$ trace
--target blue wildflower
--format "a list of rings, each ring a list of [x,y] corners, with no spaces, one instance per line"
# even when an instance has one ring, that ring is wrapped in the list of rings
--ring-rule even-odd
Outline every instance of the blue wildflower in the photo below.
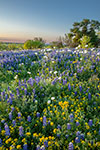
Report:
[[[24,144],[23,146],[23,150],[28,150],[28,148],[27,144]]]
[[[70,142],[68,146],[68,150],[74,150],[74,147],[72,142]]]
[[[31,122],[31,116],[28,116],[27,119],[28,122]]]
[[[23,127],[21,125],[19,128],[19,135],[22,136],[23,136]]]
[[[5,128],[5,134],[6,136],[10,136],[10,132],[9,127],[6,123]]]
[[[69,123],[67,123],[67,129],[70,130],[71,128],[71,124]]]
[[[43,126],[46,126],[47,122],[46,124],[46,116],[43,116]]]

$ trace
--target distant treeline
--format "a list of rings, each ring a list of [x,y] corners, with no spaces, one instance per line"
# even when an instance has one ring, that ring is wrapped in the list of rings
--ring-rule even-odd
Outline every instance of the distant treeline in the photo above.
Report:
[[[100,22],[95,20],[84,19],[80,22],[74,22],[73,24],[73,28],[70,29],[70,33],[65,34],[65,36],[63,37],[59,37],[57,41],[52,41],[51,43],[47,44],[45,43],[47,42],[40,37],[37,37],[32,40],[28,40],[24,43],[0,43],[0,50],[15,50],[30,49],[47,48],[62,48],[66,47],[73,48],[77,47],[78,48],[87,48],[98,47],[100,44]]]

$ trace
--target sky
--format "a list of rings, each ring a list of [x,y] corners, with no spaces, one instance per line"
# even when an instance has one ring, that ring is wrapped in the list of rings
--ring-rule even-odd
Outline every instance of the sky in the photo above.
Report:
[[[6,41],[23,42],[26,40],[30,39],[34,39],[34,37],[41,37],[48,42],[56,40],[60,37],[58,36],[64,36],[66,32],[67,33],[70,32],[70,28],[72,28],[72,24],[75,22],[79,22],[83,20],[84,18],[88,19],[92,19],[100,21],[100,0],[0,0],[0,41]]]

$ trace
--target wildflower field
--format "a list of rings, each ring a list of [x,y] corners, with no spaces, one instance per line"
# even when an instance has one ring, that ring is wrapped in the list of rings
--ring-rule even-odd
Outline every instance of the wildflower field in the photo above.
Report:
[[[0,150],[100,150],[100,50],[92,48],[93,49],[57,49],[53,50],[49,49],[45,49],[33,51],[32,50],[24,51],[4,51],[0,52]]]

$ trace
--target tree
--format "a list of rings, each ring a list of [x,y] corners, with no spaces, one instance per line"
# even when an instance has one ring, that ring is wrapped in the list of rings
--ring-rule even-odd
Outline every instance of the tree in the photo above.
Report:
[[[80,40],[83,36],[87,36],[90,37],[90,42],[92,46],[97,47],[99,42],[99,39],[96,33],[97,33],[100,28],[100,22],[95,20],[84,19],[80,22],[74,22],[73,27],[74,28],[70,29],[70,33],[66,34],[68,35],[65,34],[65,41],[69,43],[66,43],[69,45],[67,46],[75,47],[81,44],[80,41]]]
[[[43,42],[42,38],[34,38],[34,40],[27,40],[24,44],[24,49],[30,49],[39,48],[43,48],[44,46],[44,40]]]

